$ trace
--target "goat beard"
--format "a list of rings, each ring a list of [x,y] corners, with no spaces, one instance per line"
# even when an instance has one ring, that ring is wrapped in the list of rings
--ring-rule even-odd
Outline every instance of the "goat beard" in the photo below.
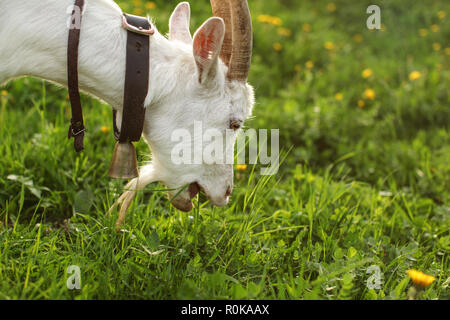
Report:
[[[111,214],[114,209],[119,205],[121,205],[119,216],[116,222],[116,227],[119,228],[123,223],[125,219],[126,213],[132,202],[138,190],[142,189],[147,185],[153,182],[157,181],[156,176],[152,174],[153,168],[150,164],[142,170],[146,173],[142,175],[147,177],[139,182],[139,179],[134,179],[129,182],[125,188],[124,192],[108,211],[106,214],[107,215]],[[173,199],[172,204],[176,208],[183,211],[187,212],[192,210],[194,206],[193,207],[192,199],[199,193],[201,189],[197,182],[195,182],[190,184],[187,190],[188,195],[188,199],[179,197]]]

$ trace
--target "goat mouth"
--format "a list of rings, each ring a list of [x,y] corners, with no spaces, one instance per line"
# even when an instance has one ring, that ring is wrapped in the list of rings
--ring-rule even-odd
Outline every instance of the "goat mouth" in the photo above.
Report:
[[[188,188],[189,194],[191,200],[199,193],[201,189],[200,185],[196,182],[192,183],[191,183]]]
[[[210,199],[209,195],[206,191],[204,187],[204,186],[197,182],[195,182],[190,185],[189,190],[191,198],[191,201],[197,194],[201,193],[209,199]]]
[[[174,207],[182,211],[187,212],[191,211],[194,207],[192,200],[200,191],[201,189],[200,185],[196,182],[194,182],[189,185],[187,189],[188,195],[189,196],[183,199],[182,197],[173,199],[172,204]]]
[[[178,199],[175,198],[172,202],[173,206],[182,211],[187,212],[191,211],[194,207],[193,200],[200,192],[205,195],[213,205],[221,207],[227,203],[218,202],[211,198],[204,188],[201,184],[197,182],[193,182],[188,186],[186,190],[188,195],[183,198],[181,197]]]

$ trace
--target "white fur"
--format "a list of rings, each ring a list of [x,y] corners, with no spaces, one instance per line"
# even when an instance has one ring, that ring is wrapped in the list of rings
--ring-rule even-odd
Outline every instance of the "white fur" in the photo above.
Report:
[[[214,64],[215,72],[211,72],[204,84],[199,82],[199,72],[193,52],[192,39],[187,36],[189,21],[186,4],[181,5],[182,13],[174,14],[171,24],[173,39],[169,40],[158,32],[151,37],[150,62],[150,85],[145,104],[147,109],[143,137],[152,150],[152,162],[140,168],[140,178],[131,181],[128,186],[133,190],[124,193],[120,201],[130,202],[136,191],[155,181],[160,181],[172,189],[194,182],[198,182],[213,204],[221,206],[228,202],[227,191],[233,185],[233,174],[232,165],[173,165],[170,156],[175,142],[171,142],[171,135],[174,129],[185,128],[192,132],[194,121],[202,121],[204,129],[215,128],[223,132],[228,129],[230,118],[244,120],[250,115],[254,103],[253,90],[248,84],[226,80],[227,67],[219,60]],[[0,84],[8,80],[23,76],[39,77],[63,86],[67,83],[66,59],[68,33],[67,22],[69,15],[66,9],[73,5],[74,0],[32,0],[22,1],[0,0]],[[106,102],[119,112],[118,123],[120,128],[124,85],[126,45],[127,32],[121,27],[122,11],[112,0],[87,0],[82,22],[79,56],[79,78],[81,90]],[[185,191],[173,202],[178,208],[190,210],[189,192]]]

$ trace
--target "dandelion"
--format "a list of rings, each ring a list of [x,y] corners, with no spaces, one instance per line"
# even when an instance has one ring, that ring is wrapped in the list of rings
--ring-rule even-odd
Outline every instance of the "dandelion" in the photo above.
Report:
[[[375,91],[372,89],[366,89],[363,94],[365,98],[370,100],[374,100],[376,96]]]
[[[363,108],[365,106],[365,102],[362,100],[358,100],[358,104],[357,102],[359,108]]]
[[[247,169],[247,165],[245,164],[237,164],[236,167],[237,170],[242,172],[246,170]]]
[[[421,77],[421,73],[417,71],[414,71],[409,74],[409,79],[412,81],[414,81],[420,78]]]
[[[273,47],[275,51],[281,51],[282,49],[282,45],[278,42],[277,42],[273,44]]]
[[[1,96],[5,96],[9,93],[5,90],[2,90],[1,92]]]
[[[434,276],[428,275],[420,271],[414,270],[413,269],[407,271],[408,276],[410,277],[414,284],[415,284],[423,288],[427,287],[437,279]]]
[[[418,30],[420,31],[419,32],[420,36],[425,37],[429,34],[428,33],[427,29],[423,28],[422,28]]]
[[[291,36],[291,32],[292,33],[290,29],[286,28],[281,28],[281,27],[277,29],[277,31],[280,36],[284,36],[288,37]]]
[[[282,24],[282,20],[278,17],[271,16],[269,15],[259,15],[258,17],[258,21],[263,23],[267,23],[276,26],[281,26]]]
[[[367,68],[368,69],[364,69],[362,73],[362,77],[366,79],[372,76],[372,74],[373,74],[371,69]]]
[[[156,7],[156,6],[155,2],[151,1],[149,2],[147,2],[145,6],[147,9],[152,10],[150,9],[155,9]]]
[[[135,8],[133,12],[134,14],[135,15],[139,16],[143,15],[143,10],[140,8],[136,8],[136,10]]]
[[[140,0],[133,0],[133,4],[136,8],[137,7],[142,5],[142,1]]]
[[[258,17],[258,21],[264,23],[268,23],[270,19],[270,16],[268,15],[259,15]]]
[[[433,50],[438,51],[442,50],[441,49],[441,44],[439,43],[433,43]]]
[[[307,24],[303,24],[302,28],[304,32],[310,32],[311,30],[311,25],[306,23]]]
[[[335,45],[331,42],[327,41],[328,42],[325,42],[324,46],[326,49],[330,51],[335,49]]]
[[[445,49],[445,53],[446,55],[450,55],[450,48],[448,47],[446,48]]]
[[[337,99],[335,100],[341,101],[343,98],[343,94],[341,93],[336,93],[335,98]]]
[[[437,13],[437,14],[439,18],[440,20],[441,18],[441,20],[445,18],[446,14],[444,10],[443,12],[442,10]]]
[[[314,67],[314,63],[311,61],[307,61],[305,65],[307,67],[305,68],[312,69]]]
[[[336,11],[336,5],[333,3],[328,3],[327,8],[327,9],[329,12],[333,12]]]
[[[434,24],[431,26],[431,30],[435,33],[437,33],[439,31],[440,27],[438,25]]]
[[[111,132],[110,131],[110,127],[106,126],[102,126],[101,128],[101,132],[106,134],[107,133]]]
[[[353,37],[353,40],[357,43],[361,43],[363,41],[363,37],[359,34],[355,34]]]
[[[271,21],[271,24],[276,26],[280,26],[282,25],[282,21],[281,19],[277,17],[273,17]]]
[[[414,300],[420,298],[420,297],[423,292],[423,290],[436,280],[436,278],[430,275],[424,274],[423,272],[415,270],[408,270],[407,273],[410,278],[414,284],[414,285],[409,288],[408,293],[408,299],[410,300]]]

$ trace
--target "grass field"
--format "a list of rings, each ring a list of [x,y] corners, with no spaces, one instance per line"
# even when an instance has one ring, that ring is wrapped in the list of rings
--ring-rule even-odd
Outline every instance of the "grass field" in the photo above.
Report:
[[[255,52],[249,81],[256,89],[257,102],[253,118],[245,124],[250,128],[279,129],[283,161],[276,176],[259,176],[259,165],[238,169],[231,204],[224,208],[214,208],[201,196],[195,200],[196,208],[190,213],[183,213],[170,206],[163,186],[154,184],[146,188],[133,203],[122,232],[115,233],[115,216],[105,217],[105,213],[118,196],[124,183],[106,177],[114,143],[111,131],[111,108],[84,95],[83,100],[87,129],[86,150],[77,157],[66,137],[70,114],[67,90],[36,79],[25,78],[11,82],[0,90],[0,299],[380,299],[407,299],[411,281],[405,271],[416,268],[437,278],[418,299],[449,299],[450,203],[450,22],[450,1],[432,1],[380,0],[376,2],[381,8],[382,30],[369,31],[366,27],[368,1],[344,1],[250,0],[255,32]],[[127,13],[151,14],[161,32],[167,32],[168,19],[177,1],[117,1]],[[210,14],[209,0],[191,1],[193,32]],[[81,290],[67,290],[67,268],[70,264],[80,266],[82,283]],[[143,141],[137,145],[140,162],[151,155]],[[378,289],[368,287],[378,266],[382,276]]]

